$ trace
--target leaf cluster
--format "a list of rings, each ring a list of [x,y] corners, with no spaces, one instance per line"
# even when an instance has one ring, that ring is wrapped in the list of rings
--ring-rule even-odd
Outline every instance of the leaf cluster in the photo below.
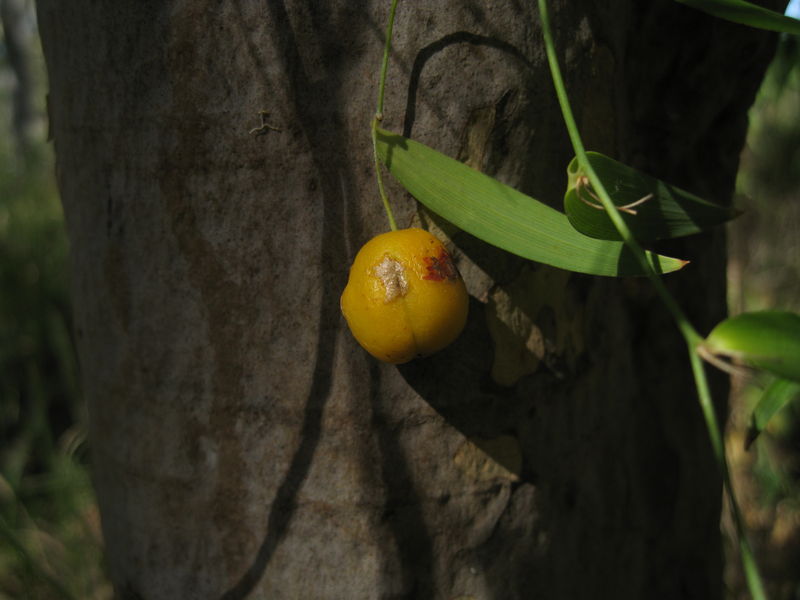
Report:
[[[660,279],[662,275],[681,269],[687,262],[645,251],[640,244],[698,233],[721,224],[738,215],[735,210],[712,203],[599,153],[586,152],[569,104],[551,34],[546,0],[538,0],[544,38],[554,86],[576,155],[568,167],[563,213],[417,142],[379,129],[386,61],[390,43],[391,19],[381,77],[378,114],[372,128],[375,156],[420,203],[462,229],[483,240],[525,258],[567,270],[603,276],[647,275],[687,341],[692,369],[712,446],[719,464],[739,538],[741,557],[751,594],[757,599],[767,598],[744,529],[744,525],[731,483],[726,455],[700,356],[726,370],[739,368],[729,360],[776,376],[752,415],[751,442],[776,412],[797,395],[800,388],[800,315],[777,311],[744,314],[722,321],[705,340],[695,330]],[[675,0],[686,5],[736,23],[791,34],[800,34],[800,22],[743,0]],[[378,180],[392,227],[394,222],[385,196],[378,168]]]

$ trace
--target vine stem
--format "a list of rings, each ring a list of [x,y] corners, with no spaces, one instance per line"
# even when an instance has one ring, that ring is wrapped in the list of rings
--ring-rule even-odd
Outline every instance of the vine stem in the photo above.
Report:
[[[383,117],[383,110],[386,80],[393,28],[398,0],[392,0],[385,36],[385,47],[380,72],[377,105],[376,111],[371,124],[371,133],[373,148],[373,156],[379,193],[392,231],[397,231],[397,226],[389,200],[384,187],[380,161],[377,149],[377,138],[378,126]]]
[[[589,161],[572,112],[559,66],[552,34],[546,0],[538,0],[538,4],[547,56],[553,82],[567,130],[580,167],[585,174],[620,236],[651,281],[663,303],[674,319],[687,344],[690,361],[700,404],[715,457],[720,468],[724,487],[728,498],[739,543],[740,554],[746,578],[753,600],[766,600],[766,595],[751,548],[747,539],[742,515],[733,488],[723,440],[717,420],[703,363],[698,353],[698,347],[703,338],[699,335],[665,285],[662,279],[642,248],[629,229]]]

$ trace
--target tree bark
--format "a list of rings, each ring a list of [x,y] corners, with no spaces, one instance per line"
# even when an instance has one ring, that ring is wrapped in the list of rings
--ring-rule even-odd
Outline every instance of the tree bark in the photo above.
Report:
[[[388,228],[375,188],[369,136],[388,1],[334,1],[38,1],[38,12],[50,79],[51,112],[59,179],[71,243],[76,333],[90,415],[92,459],[110,570],[119,598],[511,599],[522,598],[721,598],[720,483],[694,393],[683,343],[646,281],[605,279],[571,274],[509,256],[417,209],[398,187],[390,186],[400,224],[422,221],[450,240],[472,297],[468,329],[450,349],[399,368],[377,363],[356,345],[339,314],[338,301],[353,256],[366,239]],[[550,8],[568,87],[587,145],[717,201],[729,201],[749,106],[772,48],[773,36],[724,23],[672,2],[557,2]],[[443,0],[399,5],[383,126],[425,142],[554,205],[561,203],[571,153],[547,70],[535,2],[484,3]],[[716,232],[665,248],[694,262],[668,282],[702,332],[725,315],[724,234]],[[262,110],[276,130],[250,136]]]

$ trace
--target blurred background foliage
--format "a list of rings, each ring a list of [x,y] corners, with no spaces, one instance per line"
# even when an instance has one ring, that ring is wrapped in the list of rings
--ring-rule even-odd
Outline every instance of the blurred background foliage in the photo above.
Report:
[[[735,202],[745,213],[729,226],[729,304],[731,313],[776,308],[800,312],[800,38],[783,35],[750,115],[750,129],[742,155]],[[727,445],[733,468],[735,482],[748,526],[773,600],[800,600],[800,397],[796,399],[773,417],[765,433],[745,452],[744,443],[751,412],[770,380],[734,378]],[[727,580],[731,598],[747,598],[736,560],[727,560]]]
[[[67,239],[53,175],[52,147],[46,140],[45,77],[32,0],[0,0],[3,34],[0,46],[0,599],[107,599],[113,595],[103,570],[99,518],[89,478],[85,411],[77,375],[78,368],[70,324]],[[736,204],[746,212],[729,227],[731,313],[774,307],[800,311],[800,45],[797,38],[782,36],[778,52],[751,113],[751,128],[743,154]],[[773,600],[800,600],[800,408],[797,401],[779,414],[749,451],[743,449],[749,414],[765,382],[736,380],[734,386],[727,440],[739,493]],[[729,534],[726,586],[730,600],[747,597]]]
[[[3,34],[0,50],[0,598],[48,600],[110,598],[111,594],[102,569],[102,544],[98,516],[87,468],[86,417],[77,376],[77,362],[70,325],[71,312],[68,288],[68,248],[63,218],[55,184],[52,148],[46,141],[45,71],[37,34],[33,3],[25,0],[0,0]]]

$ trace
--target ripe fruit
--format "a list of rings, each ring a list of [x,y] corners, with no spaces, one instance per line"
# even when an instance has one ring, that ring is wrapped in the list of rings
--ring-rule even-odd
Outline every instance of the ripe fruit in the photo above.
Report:
[[[468,307],[468,297],[464,283],[450,256],[439,240],[424,230],[413,228],[380,234],[363,246],[357,255],[351,268],[348,283],[341,297],[341,309],[356,340],[371,354],[382,361],[392,363],[404,363],[415,357],[434,353],[454,341],[465,325]]]

